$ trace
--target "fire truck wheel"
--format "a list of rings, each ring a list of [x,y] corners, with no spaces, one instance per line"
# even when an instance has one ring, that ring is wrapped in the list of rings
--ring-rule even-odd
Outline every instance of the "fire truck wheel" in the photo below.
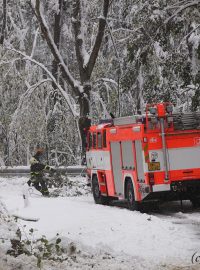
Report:
[[[92,182],[92,190],[94,199],[96,204],[99,204],[108,205],[110,201],[109,198],[110,197],[106,197],[102,196],[99,188],[98,179],[96,175],[94,177],[93,175]]]
[[[128,201],[128,206],[130,210],[139,210],[138,207],[138,202],[135,201],[135,198],[133,185],[132,181],[130,179],[127,181],[126,188],[126,197]]]

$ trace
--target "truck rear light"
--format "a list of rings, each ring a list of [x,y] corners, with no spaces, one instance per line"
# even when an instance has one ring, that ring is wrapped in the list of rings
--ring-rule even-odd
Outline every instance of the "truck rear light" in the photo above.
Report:
[[[106,180],[106,175],[104,174],[102,174],[102,180],[105,184]]]
[[[150,173],[148,174],[149,176],[149,183],[150,185],[154,185],[155,184],[154,173]]]

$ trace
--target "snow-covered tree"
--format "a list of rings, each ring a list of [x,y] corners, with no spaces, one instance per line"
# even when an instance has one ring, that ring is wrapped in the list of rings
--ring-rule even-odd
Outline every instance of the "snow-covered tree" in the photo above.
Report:
[[[132,41],[130,39],[127,46],[128,50],[127,61],[128,70],[123,78],[123,86],[126,92],[131,90],[132,94],[137,101],[137,109],[141,109],[141,96],[146,102],[165,101],[171,101],[180,106],[185,110],[191,109],[191,99],[194,95],[195,91],[199,91],[199,39],[200,35],[199,28],[199,1],[158,1],[151,2],[141,1],[133,10],[133,24],[138,27],[137,34]]]

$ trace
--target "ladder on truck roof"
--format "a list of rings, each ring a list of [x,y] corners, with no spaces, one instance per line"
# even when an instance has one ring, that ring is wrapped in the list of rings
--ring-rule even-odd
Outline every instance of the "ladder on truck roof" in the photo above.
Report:
[[[185,130],[196,129],[200,129],[200,112],[191,112],[187,113],[173,113],[169,115],[168,116],[168,117],[172,117],[173,119],[174,130]],[[131,115],[133,116],[128,116],[115,118],[105,119],[101,119],[98,124],[102,124],[109,123],[115,126],[126,125],[141,123],[145,123],[146,117],[146,115]],[[154,116],[156,115],[151,114],[148,114],[148,117]]]
[[[175,131],[176,130],[183,130],[196,129],[200,129],[200,112],[195,112],[191,113],[176,113],[172,114],[174,126]]]

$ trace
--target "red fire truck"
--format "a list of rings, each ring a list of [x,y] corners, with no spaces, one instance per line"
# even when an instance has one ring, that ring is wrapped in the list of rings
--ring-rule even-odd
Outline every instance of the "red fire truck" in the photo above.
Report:
[[[129,208],[133,210],[139,209],[143,202],[158,202],[174,200],[190,200],[195,206],[200,204],[200,112],[192,113],[173,113],[173,106],[169,103],[161,103],[155,104],[147,105],[145,115],[136,115],[105,120],[101,120],[99,124],[91,126],[87,134],[87,149],[86,153],[87,169],[88,176],[91,181],[93,194],[95,202],[99,204],[108,204],[113,199],[127,201]]]

